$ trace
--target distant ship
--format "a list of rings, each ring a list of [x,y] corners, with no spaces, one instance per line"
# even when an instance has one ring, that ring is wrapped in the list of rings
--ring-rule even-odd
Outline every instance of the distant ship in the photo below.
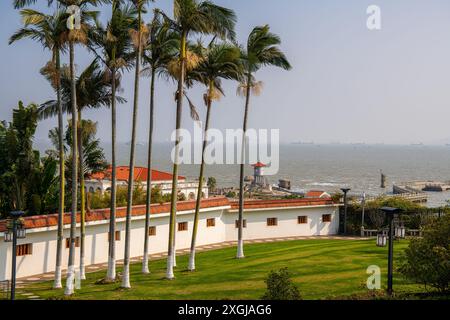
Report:
[[[291,144],[302,145],[314,145],[314,142],[306,142],[300,141],[298,142],[294,142]]]
[[[144,146],[147,144],[143,142],[138,142],[137,141],[136,146]],[[131,145],[131,142],[127,142],[126,145],[129,146]]]

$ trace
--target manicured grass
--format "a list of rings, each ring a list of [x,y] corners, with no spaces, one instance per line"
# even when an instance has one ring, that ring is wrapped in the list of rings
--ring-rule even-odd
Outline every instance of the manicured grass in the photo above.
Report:
[[[186,271],[188,256],[178,256],[177,261],[178,267],[175,272],[176,280],[164,280],[166,260],[151,261],[150,266],[152,273],[148,275],[141,275],[141,264],[133,264],[131,270],[131,281],[132,289],[128,290],[119,289],[121,283],[101,285],[95,283],[104,277],[106,270],[87,274],[87,280],[82,283],[82,289],[75,292],[74,299],[244,299],[259,299],[265,290],[264,280],[270,271],[288,267],[304,299],[322,299],[368,292],[365,286],[368,275],[366,274],[367,266],[378,265],[382,271],[382,286],[386,287],[387,261],[387,248],[379,248],[375,246],[375,240],[352,241],[348,240],[303,240],[245,245],[246,258],[242,260],[235,260],[235,247],[200,253],[197,254],[197,271],[192,273]],[[30,285],[24,291],[33,293],[43,298],[63,298],[63,290],[51,290],[52,281]],[[394,276],[394,288],[397,293],[422,292],[423,288],[417,285],[409,283],[398,274]],[[407,241],[395,242],[396,261],[407,246]]]

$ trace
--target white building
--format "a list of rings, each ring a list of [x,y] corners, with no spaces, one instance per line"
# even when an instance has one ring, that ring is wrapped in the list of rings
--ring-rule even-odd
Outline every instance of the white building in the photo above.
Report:
[[[110,168],[104,172],[95,174],[85,181],[86,191],[91,192],[100,192],[102,193],[110,190],[112,185],[111,178],[112,169]],[[151,179],[152,188],[156,187],[160,189],[163,195],[172,193],[172,174],[156,170],[152,170]],[[198,186],[198,181],[189,181],[183,176],[178,176],[178,190],[185,195],[186,199],[193,200],[197,198]],[[130,171],[128,166],[118,166],[116,169],[116,176],[117,186],[127,187],[129,176]],[[140,184],[146,191],[147,188],[147,181],[148,169],[143,167],[134,167],[134,178],[135,182]],[[208,198],[208,188],[205,183],[203,187],[202,198]]]
[[[245,202],[244,223],[244,239],[258,239],[302,236],[333,235],[338,233],[339,218],[338,206],[329,199],[296,199],[292,200],[272,200],[264,201],[254,200]],[[55,271],[57,215],[35,216],[25,218],[26,238],[18,240],[17,259],[17,277],[25,277]],[[221,197],[202,200],[197,242],[199,246],[237,240],[238,203]],[[90,211],[86,218],[86,231],[85,262],[86,266],[93,264],[106,263],[108,259],[108,245],[109,209]],[[168,227],[170,204],[152,205],[151,226],[147,232],[150,238],[150,254],[167,252],[168,240]],[[189,248],[191,240],[195,205],[195,201],[178,202],[176,249],[184,249]],[[139,257],[143,255],[145,206],[133,206],[131,229],[131,257]],[[6,221],[0,221],[0,281],[10,279],[12,251],[11,243],[4,243],[4,232],[6,228]],[[117,258],[121,257],[124,249],[125,239],[125,208],[117,208],[117,232],[115,236],[117,243]],[[63,268],[67,268],[67,262],[69,250],[66,244],[69,234],[70,213],[64,216],[65,227],[64,234],[66,240],[63,245]],[[77,225],[77,234],[79,234],[79,225]],[[79,258],[78,251],[75,259]]]

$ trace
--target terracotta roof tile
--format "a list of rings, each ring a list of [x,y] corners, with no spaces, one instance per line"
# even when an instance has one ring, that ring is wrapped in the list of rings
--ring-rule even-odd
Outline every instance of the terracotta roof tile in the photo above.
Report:
[[[118,181],[128,181],[130,171],[128,166],[118,166],[116,169],[116,176]],[[172,174],[156,170],[152,170],[152,181],[168,181],[172,180]],[[146,181],[148,173],[148,169],[143,167],[134,167],[134,177],[135,181]],[[110,166],[105,172],[97,173],[92,175],[91,178],[96,180],[111,179],[112,168]],[[183,176],[178,176],[179,181],[187,179]]]
[[[333,201],[331,199],[313,198],[315,199],[293,199],[271,200],[252,200],[244,201],[244,209],[259,209],[272,208],[293,207],[316,206],[323,205],[334,205]],[[239,202],[234,200],[231,204],[231,209],[239,209]]]
[[[308,206],[331,205],[335,203],[330,199],[325,199],[317,198],[315,199],[294,199],[272,200],[249,200],[244,202],[244,209],[251,209],[278,208],[289,207],[301,207]],[[58,221],[57,213],[48,215],[32,216],[24,218],[26,229],[40,228],[56,226]],[[231,205],[231,209],[238,209],[239,205],[238,201],[234,201],[230,202],[226,197],[213,197],[202,200],[201,209],[227,206]],[[110,209],[100,209],[91,211],[86,214],[86,221],[88,222],[108,220],[110,215]],[[151,206],[151,214],[156,214],[169,213],[170,209],[170,203],[156,204]],[[185,201],[176,203],[178,211],[187,211],[195,209],[196,201]],[[146,208],[143,204],[142,206],[134,206],[132,212],[132,216],[144,216]],[[116,217],[120,219],[126,217],[126,208],[117,208],[116,213]],[[70,213],[64,213],[64,224],[69,226],[71,218]],[[6,231],[6,219],[0,222],[0,232]],[[80,222],[80,215],[77,213],[77,222]]]
[[[310,198],[318,198],[322,197],[322,196],[327,193],[325,191],[315,190],[311,190],[306,193],[305,197]],[[332,197],[326,196],[330,198]]]

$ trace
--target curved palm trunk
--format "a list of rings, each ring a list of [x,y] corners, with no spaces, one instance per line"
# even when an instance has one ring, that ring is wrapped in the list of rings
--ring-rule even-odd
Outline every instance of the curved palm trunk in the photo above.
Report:
[[[116,279],[116,258],[115,250],[116,252],[115,241],[116,217],[116,100],[115,102],[116,94],[116,83],[115,79],[116,75],[116,71],[114,67],[112,70],[112,81],[111,85],[112,89],[111,114],[112,140],[112,155],[111,194],[110,220],[109,223],[109,242],[108,263],[107,280],[112,281]],[[115,61],[115,57],[113,57],[113,61]]]
[[[244,161],[246,145],[246,136],[248,116],[249,107],[251,90],[250,86],[251,82],[251,74],[249,73],[247,78],[246,99],[244,116],[243,129],[242,149],[241,154],[240,177],[240,181],[239,188],[240,186],[239,199],[239,209],[238,220],[239,222],[238,235],[237,258],[240,259],[245,258],[244,252],[243,239],[243,218],[244,196]]]
[[[130,248],[131,216],[133,196],[134,182],[135,151],[136,139],[136,132],[138,109],[139,85],[139,81],[141,58],[141,12],[139,9],[138,18],[138,47],[136,51],[136,64],[135,77],[134,100],[133,110],[132,131],[132,135],[129,167],[130,171],[128,185],[126,223],[125,248],[122,281],[122,288],[131,288],[129,276],[130,258]]]
[[[111,189],[110,219],[109,224],[109,236],[108,259],[108,267],[106,279],[109,281],[115,281],[116,277],[116,247],[115,242],[116,220],[116,144],[116,69],[114,66],[111,70],[111,92],[112,96],[111,107],[111,124],[112,146],[112,158]],[[116,46],[114,46],[112,52],[111,60],[115,63],[116,61]],[[117,5],[117,0],[112,1],[112,18],[113,18]]]
[[[178,81],[177,101],[176,120],[176,132],[175,153],[175,157],[173,166],[173,170],[171,202],[171,207],[169,228],[168,252],[166,278],[169,279],[173,279],[174,275],[173,271],[175,260],[175,230],[177,206],[177,195],[178,173],[178,158],[180,139],[179,131],[181,127],[182,108],[183,102],[183,96],[186,60],[186,40],[187,36],[184,31],[181,37],[181,56],[180,77]]]
[[[77,148],[76,144],[77,140],[77,132],[76,128],[77,124],[76,116],[77,112],[76,91],[75,69],[74,62],[74,45],[72,40],[69,44],[70,58],[71,91],[71,99],[72,129],[72,144],[71,148],[72,156],[72,194],[71,215],[70,238],[70,243],[67,278],[65,291],[65,295],[72,295],[74,291],[75,269],[75,250],[77,203]]]
[[[151,273],[149,271],[148,263],[149,257],[148,258],[149,252],[148,248],[149,246],[149,234],[151,207],[151,191],[152,189],[151,185],[152,181],[151,177],[152,171],[152,144],[153,138],[154,116],[154,100],[155,78],[155,69],[156,68],[152,67],[151,81],[150,92],[150,117],[149,124],[148,157],[148,161],[147,165],[148,171],[147,179],[146,208],[145,222],[144,237],[144,250],[142,268],[142,272],[145,274]]]
[[[202,161],[200,169],[198,190],[197,193],[196,206],[194,218],[194,222],[192,238],[191,242],[190,255],[188,269],[190,271],[195,271],[196,266],[195,268],[196,241],[198,229],[199,213],[201,205],[202,194],[204,174],[205,162],[205,151],[207,144],[207,134],[209,127],[211,108],[212,102],[211,98],[208,98],[207,107],[207,113],[206,117],[204,137],[202,149]],[[208,96],[211,97],[212,90],[213,88],[211,83]]]
[[[82,116],[80,109],[78,112],[78,128],[77,126],[78,134],[78,144],[79,166],[80,194],[80,208],[81,206],[80,228],[80,280],[86,280],[85,271],[85,230],[86,208],[86,197],[85,188],[84,165],[83,145]]]
[[[64,208],[65,186],[65,170],[63,138],[63,113],[61,101],[60,72],[60,52],[58,48],[55,53],[56,57],[57,83],[56,87],[58,111],[58,134],[59,142],[58,140],[59,156],[59,197],[58,216],[57,239],[56,258],[55,275],[53,287],[56,289],[62,288],[62,248],[64,236],[63,234],[64,224]]]

